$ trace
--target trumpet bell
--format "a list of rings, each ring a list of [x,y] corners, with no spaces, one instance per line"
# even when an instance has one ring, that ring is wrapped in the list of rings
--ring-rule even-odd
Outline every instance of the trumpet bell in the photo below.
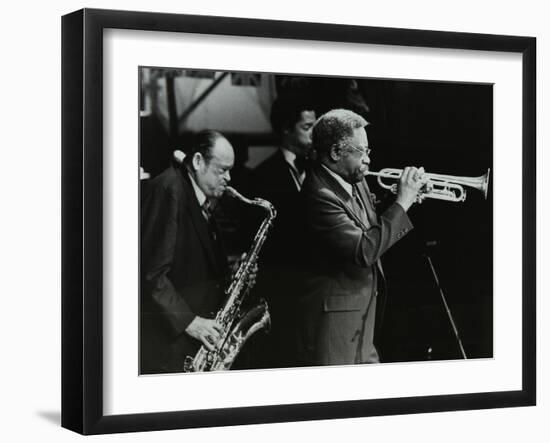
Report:
[[[478,177],[467,177],[457,176],[438,174],[426,174],[430,181],[431,182],[436,182],[453,184],[458,185],[467,186],[478,190],[482,192],[485,199],[487,199],[489,183],[490,171],[490,167],[486,173]]]
[[[486,200],[487,198],[488,191],[490,172],[490,167],[487,172],[487,173],[480,177],[482,180],[481,188],[480,190],[482,191],[485,198]]]

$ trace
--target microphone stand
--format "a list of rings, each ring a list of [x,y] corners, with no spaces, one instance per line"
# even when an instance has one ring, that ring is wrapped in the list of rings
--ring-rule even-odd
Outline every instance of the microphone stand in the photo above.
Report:
[[[454,334],[459,346],[463,360],[467,358],[461,339],[452,315],[444,294],[439,282],[439,279],[430,256],[429,256],[427,252],[424,252],[424,256],[427,260],[437,287],[439,291],[448,319],[452,327]],[[433,242],[427,242],[426,245],[428,245]]]

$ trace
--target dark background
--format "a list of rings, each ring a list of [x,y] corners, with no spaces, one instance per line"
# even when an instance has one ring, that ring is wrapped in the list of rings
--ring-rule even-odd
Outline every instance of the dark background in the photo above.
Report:
[[[385,344],[383,357],[387,361],[460,358],[460,352],[437,287],[424,254],[428,253],[432,260],[468,357],[492,357],[493,330],[492,263],[493,240],[492,189],[489,185],[488,199],[484,199],[481,192],[467,188],[467,200],[462,203],[429,200],[411,209],[409,214],[416,229],[386,253],[384,262],[389,292],[384,339]],[[416,82],[364,81],[365,97],[371,97],[370,136],[374,151],[372,169],[377,170],[384,167],[424,166],[428,172],[465,176],[479,176],[492,166],[493,139],[492,132],[492,85]],[[372,183],[371,190],[378,192],[378,186]],[[436,246],[427,248],[427,241]]]
[[[490,183],[487,201],[479,191],[467,188],[467,201],[460,203],[430,200],[412,208],[409,213],[415,229],[385,254],[383,261],[389,293],[384,326],[382,357],[385,362],[455,359],[462,357],[434,278],[427,261],[426,254],[430,256],[462,340],[468,358],[493,357],[493,237],[492,188]],[[371,171],[388,167],[423,166],[427,172],[463,176],[480,176],[492,167],[493,139],[493,100],[492,85],[441,82],[309,77],[280,75],[275,77],[278,93],[307,92],[315,99],[318,114],[332,108],[345,107],[360,113],[369,121],[368,134],[371,147]],[[168,165],[174,146],[184,146],[191,135],[164,128],[154,115],[141,119],[140,134],[141,165],[154,176]],[[236,149],[236,165],[232,175],[232,185],[246,195],[254,195],[250,181],[251,171],[243,165],[255,152],[256,146],[277,146],[274,134],[252,135],[224,132]],[[241,229],[243,215],[227,202],[217,214],[225,231],[229,250],[236,254],[248,248],[251,242],[250,233]],[[393,198],[369,178],[370,189],[383,201]]]

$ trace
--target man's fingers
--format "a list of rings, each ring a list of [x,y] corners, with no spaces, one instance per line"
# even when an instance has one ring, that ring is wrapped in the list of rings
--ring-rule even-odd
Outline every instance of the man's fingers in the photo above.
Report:
[[[222,328],[215,320],[202,318],[203,317],[196,317],[187,329],[186,332],[193,337],[198,340],[210,351],[214,351],[221,338]]]
[[[201,334],[201,340],[207,348],[211,351],[215,350],[218,343],[220,339],[220,335],[219,334],[215,329],[211,328],[210,329],[206,331],[202,336]]]
[[[209,329],[206,335],[215,342],[216,342],[219,340],[220,336],[219,331],[213,328],[212,328],[210,329]]]
[[[428,178],[425,173],[425,171],[423,167],[418,168],[414,167],[408,167],[404,169],[406,169],[407,173],[407,178],[406,176],[407,183],[415,189],[419,190],[421,188],[428,182]]]
[[[402,177],[401,175],[402,181],[406,182],[410,180],[410,177],[411,167],[405,167],[402,173]]]
[[[201,336],[201,341],[206,348],[210,351],[214,351],[215,349],[215,347],[213,343],[211,343],[208,336],[203,336],[202,338]]]
[[[211,326],[215,333],[217,334],[222,332],[222,328],[218,323],[214,322],[212,322]]]
[[[429,182],[429,179],[423,167],[422,167],[418,169],[418,180],[420,183],[422,188],[423,187]]]
[[[417,179],[418,175],[418,171],[416,167],[409,167],[408,173],[408,177],[407,178],[409,183],[415,183]]]

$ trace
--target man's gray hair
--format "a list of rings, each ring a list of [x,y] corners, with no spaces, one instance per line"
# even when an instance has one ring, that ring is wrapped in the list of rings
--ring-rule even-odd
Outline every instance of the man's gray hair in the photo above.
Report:
[[[319,156],[324,156],[328,155],[332,147],[336,146],[340,147],[346,144],[353,135],[354,129],[363,128],[369,124],[364,118],[352,111],[345,109],[334,109],[322,115],[315,123],[312,130],[312,143],[313,147],[317,152]]]

